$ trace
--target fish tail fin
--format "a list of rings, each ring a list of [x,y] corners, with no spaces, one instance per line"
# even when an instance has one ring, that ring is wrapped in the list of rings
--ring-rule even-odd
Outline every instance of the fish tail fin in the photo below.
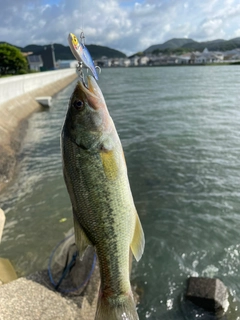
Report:
[[[132,292],[128,295],[121,296],[115,299],[111,298],[105,298],[101,293],[98,301],[97,312],[96,310],[95,320],[139,320],[138,314],[137,313],[136,308],[132,295]]]

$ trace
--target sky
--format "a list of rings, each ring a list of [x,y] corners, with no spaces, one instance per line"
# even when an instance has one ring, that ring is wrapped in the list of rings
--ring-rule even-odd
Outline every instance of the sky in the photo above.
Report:
[[[128,55],[147,49],[151,45],[163,43],[173,38],[189,38],[199,41],[222,39],[228,40],[240,36],[240,0],[140,0],[136,1],[128,0],[0,0],[0,40],[22,47],[29,44],[39,44],[60,43],[67,46],[67,36],[71,32],[79,36],[81,31],[85,33],[86,44],[97,44],[119,50]]]

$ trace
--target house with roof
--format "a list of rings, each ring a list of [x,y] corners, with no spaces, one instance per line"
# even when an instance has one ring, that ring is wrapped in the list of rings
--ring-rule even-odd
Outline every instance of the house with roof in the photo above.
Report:
[[[138,65],[142,66],[147,65],[148,65],[149,60],[150,60],[148,56],[141,56],[138,60]]]
[[[238,48],[235,49],[227,51],[224,52],[224,61],[229,62],[236,62],[240,60],[240,49]]]
[[[214,63],[219,62],[223,62],[224,58],[224,56],[222,52],[211,52],[206,48],[205,48],[202,53],[192,53],[191,59],[193,63],[198,64]]]
[[[168,56],[167,63],[171,65],[176,64],[180,63],[179,62],[179,61],[178,57],[174,56],[170,56],[169,58]]]
[[[123,58],[122,62],[122,66],[127,67],[128,67],[132,64],[131,63],[130,59],[126,58]]]
[[[139,60],[140,56],[138,55],[132,55],[134,56],[130,56],[129,58],[131,62],[131,66],[138,66],[139,62]]]
[[[43,63],[41,55],[28,55],[27,58],[28,63],[29,67],[30,70],[35,71],[40,71],[40,68],[43,67]]]

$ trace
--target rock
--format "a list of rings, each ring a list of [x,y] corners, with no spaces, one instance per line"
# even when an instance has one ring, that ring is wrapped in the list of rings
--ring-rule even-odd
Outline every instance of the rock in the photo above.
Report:
[[[1,244],[1,240],[4,227],[5,221],[5,216],[4,212],[0,207],[0,242]]]
[[[19,278],[19,279],[10,283],[0,287],[0,303],[1,307],[0,314],[0,319],[9,320],[11,319],[16,320],[22,320],[43,319],[41,320],[60,319],[72,320],[77,318],[80,320],[84,319],[78,314],[79,312],[77,306],[73,303],[64,298],[59,294],[51,291],[42,285],[26,278]]]
[[[225,285],[218,279],[192,277],[188,278],[188,285],[187,289],[186,298],[191,301],[198,306],[204,309],[212,312],[217,315],[224,314],[227,310],[229,305],[228,298],[228,291]]]
[[[94,319],[97,303],[100,280],[98,267],[97,265],[88,284],[84,287],[84,291],[80,295],[66,294],[62,294],[54,290],[52,284],[50,283],[47,270],[35,273],[25,278],[20,278],[10,283],[0,286],[0,319],[9,320],[30,320],[34,319],[49,320],[85,320]]]
[[[20,278],[15,281],[7,283],[12,280],[13,271],[16,279],[16,273],[7,259],[0,259],[0,279],[5,284],[0,287],[0,319],[9,320],[30,320],[34,319],[49,320],[55,319],[62,320],[83,320],[94,319],[96,310],[100,283],[99,269],[96,263],[95,252],[93,248],[88,248],[81,262],[78,258],[74,263],[61,284],[58,289],[60,291],[55,290],[53,283],[57,283],[61,277],[64,269],[71,259],[76,250],[74,243],[74,236],[70,236],[74,230],[70,230],[66,239],[61,246],[57,246],[58,251],[54,251],[52,262],[50,269],[34,273],[24,278]],[[51,282],[49,276],[49,271],[51,271]]]

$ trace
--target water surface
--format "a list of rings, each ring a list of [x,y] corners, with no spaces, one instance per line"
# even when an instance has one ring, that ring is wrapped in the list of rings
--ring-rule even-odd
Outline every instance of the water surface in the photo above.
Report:
[[[186,287],[186,279],[190,276],[207,276],[220,278],[230,289],[232,299],[237,300],[230,311],[230,319],[239,319],[240,313],[237,309],[240,296],[239,252],[240,240],[240,97],[240,66],[178,67],[114,69],[103,69],[99,83],[122,142],[128,167],[129,178],[136,205],[146,235],[146,246],[143,258],[133,266],[132,281],[138,285],[141,298],[139,309],[140,319],[188,320],[195,319],[212,319],[210,316],[186,303],[183,298]],[[71,206],[62,176],[59,137],[69,98],[74,86],[72,84],[53,98],[53,106],[49,111],[36,113],[30,118],[28,132],[20,155],[19,174],[1,196],[1,206],[6,212],[7,221],[0,250],[0,255],[12,260],[20,274],[26,274],[46,268],[52,249],[72,226]]]

